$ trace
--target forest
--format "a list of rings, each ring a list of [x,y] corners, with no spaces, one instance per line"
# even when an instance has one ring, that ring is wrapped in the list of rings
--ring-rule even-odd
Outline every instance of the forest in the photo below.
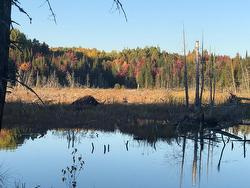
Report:
[[[115,51],[107,52],[98,50],[79,47],[67,48],[61,47],[55,48],[51,48],[48,44],[39,42],[37,39],[28,39],[26,35],[15,28],[11,33],[11,41],[16,41],[10,50],[9,67],[9,77],[13,80],[12,84],[15,84],[15,78],[28,85],[34,87],[80,87],[103,88],[177,88],[184,87],[184,54],[170,53],[157,47],[150,47],[131,49],[125,49],[119,52]],[[209,85],[212,78],[217,89],[226,89],[230,91],[236,92],[240,89],[244,89],[249,90],[249,76],[250,58],[247,53],[243,56],[237,54],[233,57],[212,53],[204,49],[200,54],[200,61],[204,68],[205,82],[205,87]],[[195,87],[195,51],[189,51],[186,56],[187,66],[188,84],[190,88]]]
[[[246,23],[248,22],[250,1],[201,1],[195,0],[163,1],[128,1],[124,0],[94,1],[64,1],[40,0],[36,1],[12,0],[0,0],[0,167],[0,188],[61,187],[71,188],[82,187],[102,187],[137,188],[143,187],[154,188],[173,187],[186,188],[235,187],[248,188],[250,136],[250,70],[249,37],[250,30]]]

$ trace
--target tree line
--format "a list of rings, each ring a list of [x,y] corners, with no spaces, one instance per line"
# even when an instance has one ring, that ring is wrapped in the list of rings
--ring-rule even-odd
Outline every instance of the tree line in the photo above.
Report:
[[[82,87],[105,88],[121,87],[130,88],[180,88],[184,87],[184,66],[186,61],[187,67],[187,81],[190,88],[195,87],[196,77],[196,68],[195,63],[197,59],[196,51],[189,51],[185,56],[175,53],[169,53],[157,47],[150,47],[131,49],[125,49],[119,52],[115,51],[109,52],[101,51],[96,49],[78,48],[51,48],[45,43],[41,43],[35,39],[31,40],[27,38],[25,34],[14,28],[11,33],[11,40],[16,41],[16,45],[11,48],[9,52],[9,78],[18,79],[22,82],[30,86],[45,87]],[[217,55],[210,53],[206,50],[202,50],[202,52],[199,56],[204,74],[204,87],[209,88],[211,84],[211,77],[213,74],[215,87],[221,89],[227,88],[235,92],[240,89],[249,89],[249,76],[250,58],[247,54],[243,57],[238,54],[234,58],[224,55]],[[14,80],[13,84],[16,84]]]

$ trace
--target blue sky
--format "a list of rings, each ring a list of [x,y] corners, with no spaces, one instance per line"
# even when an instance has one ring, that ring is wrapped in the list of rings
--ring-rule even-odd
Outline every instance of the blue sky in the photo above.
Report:
[[[201,39],[202,31],[204,31],[205,41],[205,47],[217,53],[226,54],[233,56],[237,53],[245,54],[246,50],[250,51],[250,0],[147,0],[121,0],[128,15],[128,22],[126,22],[122,14],[112,9],[113,0],[50,0],[57,19],[56,25],[49,16],[50,14],[47,5],[41,6],[45,0],[20,0],[23,6],[33,19],[32,25],[26,16],[13,9],[13,19],[22,25],[19,27],[30,38],[36,38],[47,43],[52,47],[63,46],[68,47],[77,46],[92,48],[96,48],[109,51],[114,50],[121,50],[124,48],[132,48],[148,46],[158,46],[162,49],[172,52],[182,53],[182,31],[183,23],[185,26],[188,50],[193,49],[194,42]]]

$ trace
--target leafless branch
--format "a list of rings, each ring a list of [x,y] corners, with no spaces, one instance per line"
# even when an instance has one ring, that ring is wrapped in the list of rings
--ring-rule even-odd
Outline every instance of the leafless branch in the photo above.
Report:
[[[56,16],[53,10],[49,0],[46,0],[46,2],[48,5],[49,9],[51,13],[51,17],[52,16],[55,23],[56,25],[57,23]]]
[[[10,41],[10,47],[12,47],[17,48],[22,54],[23,52],[23,51],[17,44],[19,43],[15,41]]]
[[[30,22],[31,23],[32,23],[32,19],[28,13],[22,8],[19,1],[17,0],[12,0],[12,2],[11,0],[12,4],[18,8],[20,12],[24,14],[29,18]]]
[[[20,27],[20,24],[12,20],[11,19],[11,23],[10,26],[12,31],[14,28],[13,24],[19,25]]]
[[[125,11],[121,2],[119,1],[121,0],[114,0],[115,5],[116,3],[116,8],[118,11],[122,11],[124,15],[126,22],[128,21],[126,12]]]
[[[11,20],[12,25],[13,24],[17,24],[16,25],[20,26],[20,24],[13,20]]]
[[[24,83],[16,79],[16,83],[17,81],[19,83],[27,89],[29,90],[36,95],[36,97],[40,100],[43,105],[45,105],[45,104],[38,94],[30,87]]]
[[[4,78],[6,79],[2,78],[5,80],[9,82],[14,82],[12,81],[17,82],[23,86],[30,91],[36,95],[36,96],[44,106],[45,104],[38,94],[30,87],[24,83],[16,79],[14,79]]]
[[[32,19],[28,13],[22,8],[20,3],[19,0],[11,0],[12,4],[18,8],[20,12],[24,13],[29,19],[30,21],[30,23],[32,23]],[[119,11],[123,11],[122,12],[125,18],[126,22],[128,21],[127,15],[123,7],[123,4],[119,1],[121,0],[113,0],[114,4],[116,5],[116,9]],[[43,4],[40,6],[43,6],[46,2],[49,8],[50,13],[51,11],[51,15],[49,16],[52,16],[55,23],[57,24],[56,15],[52,8],[51,4],[49,0],[45,0]],[[16,24],[18,23],[14,22],[12,23],[16,23]]]

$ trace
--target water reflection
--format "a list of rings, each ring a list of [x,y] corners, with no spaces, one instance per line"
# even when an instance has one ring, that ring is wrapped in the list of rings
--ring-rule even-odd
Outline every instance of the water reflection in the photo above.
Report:
[[[193,140],[193,151],[192,174],[192,185],[195,186],[197,185],[197,178],[198,180],[198,184],[200,188],[201,176],[203,167],[202,166],[203,162],[202,160],[202,156],[204,148],[204,145],[207,145],[206,162],[206,175],[208,180],[209,173],[209,169],[210,161],[212,167],[214,148],[218,147],[221,148],[220,154],[218,155],[219,157],[217,164],[217,171],[220,172],[221,170],[221,165],[223,161],[224,152],[227,145],[231,142],[231,151],[233,151],[235,143],[239,142],[243,142],[243,158],[246,158],[246,149],[247,137],[248,136],[244,135],[244,139],[238,136],[243,134],[240,130],[244,129],[244,132],[249,132],[249,127],[241,126],[230,128],[226,130],[229,132],[225,132],[220,130],[209,131],[205,132],[203,130],[199,132],[194,132],[191,137],[189,135],[189,139]],[[180,180],[180,186],[178,187],[183,187],[182,183],[183,175],[183,171],[185,157],[186,143],[186,136],[183,136],[182,153],[181,167]],[[230,132],[235,133],[233,134],[229,133]]]
[[[15,168],[19,173],[16,177],[21,176],[24,178],[24,183],[29,187],[36,185],[43,185],[43,187],[82,187],[86,185],[86,187],[163,187],[214,187],[214,179],[221,178],[221,182],[215,182],[223,187],[229,181],[234,187],[238,185],[238,181],[230,179],[230,171],[234,172],[241,171],[246,172],[250,169],[247,152],[249,145],[249,138],[250,128],[245,126],[239,126],[223,130],[209,129],[204,129],[184,131],[177,131],[170,127],[165,127],[161,130],[150,127],[139,129],[134,128],[135,133],[125,134],[118,131],[112,133],[92,130],[74,129],[42,130],[37,131],[33,129],[3,129],[0,134],[0,156],[3,160],[3,165],[7,165]],[[43,171],[49,171],[48,175],[44,174],[40,177],[34,176],[38,168],[41,175]],[[247,176],[242,173],[242,176],[246,178],[242,183],[240,187],[246,187]],[[38,153],[33,152],[37,148],[39,148]],[[152,132],[157,134],[149,136]],[[172,177],[176,172],[178,176]],[[169,183],[168,178],[172,179]],[[125,133],[129,133],[126,129]],[[223,174],[224,178],[219,174]]]
[[[35,140],[33,139],[41,138],[46,134],[47,130],[37,129],[39,130],[27,129],[23,129],[15,128],[13,129],[4,129],[0,130],[0,150],[13,150],[17,149],[17,147],[23,144],[26,139],[30,139]]]

